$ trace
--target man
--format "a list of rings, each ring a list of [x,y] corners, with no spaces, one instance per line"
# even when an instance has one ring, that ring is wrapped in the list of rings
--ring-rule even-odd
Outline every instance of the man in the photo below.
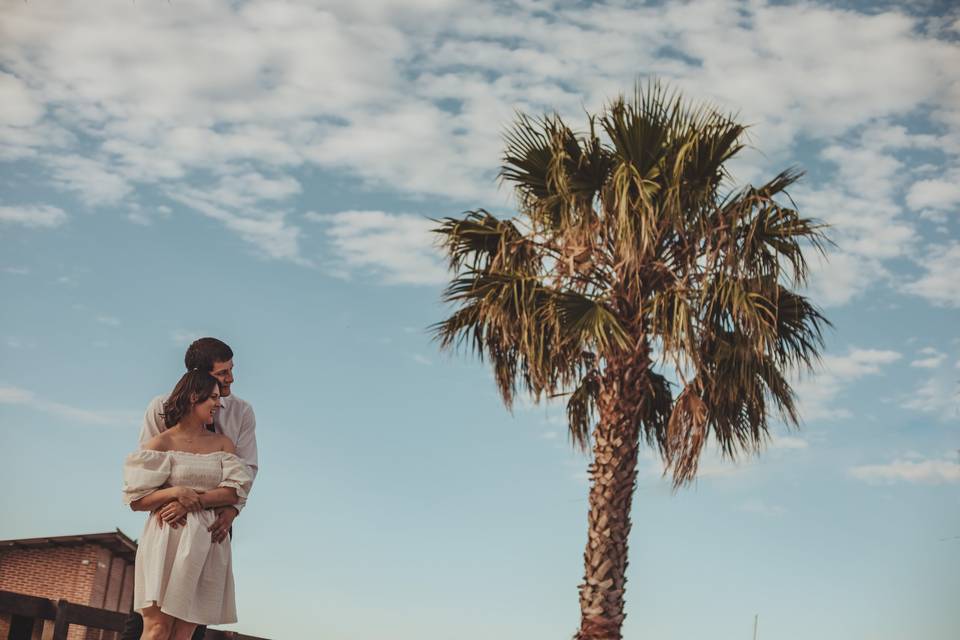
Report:
[[[215,338],[205,337],[194,341],[186,351],[184,361],[187,371],[196,369],[210,372],[220,383],[221,406],[216,413],[213,424],[206,428],[227,436],[235,445],[237,454],[250,468],[255,479],[258,469],[258,459],[255,429],[255,417],[251,404],[232,394],[233,374],[233,352],[227,344]],[[148,404],[138,442],[142,445],[164,430],[163,406],[166,396],[157,396]],[[233,521],[239,514],[239,508],[232,506],[216,509],[217,518],[209,528],[213,542],[221,542],[230,534]],[[185,521],[186,511],[178,502],[170,502],[154,514],[169,526],[178,527]],[[135,610],[128,617],[120,640],[139,640],[143,627],[142,617]],[[198,625],[192,640],[202,640],[206,628]]]

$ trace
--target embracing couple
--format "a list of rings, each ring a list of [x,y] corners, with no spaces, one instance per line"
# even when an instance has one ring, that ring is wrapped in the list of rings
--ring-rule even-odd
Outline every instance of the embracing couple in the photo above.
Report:
[[[124,466],[124,502],[134,510],[151,512],[140,539],[136,558],[133,608],[121,640],[186,640],[203,637],[206,625],[236,622],[231,553],[232,524],[245,503],[258,469],[254,412],[248,403],[233,395],[233,353],[228,345],[214,338],[201,338],[190,345],[185,356],[186,371],[168,395],[155,398],[147,408],[140,436],[140,449],[127,457]]]

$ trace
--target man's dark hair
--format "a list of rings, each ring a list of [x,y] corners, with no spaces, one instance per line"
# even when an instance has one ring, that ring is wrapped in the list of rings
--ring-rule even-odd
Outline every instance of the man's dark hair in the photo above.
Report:
[[[177,424],[187,415],[194,405],[202,402],[208,399],[219,384],[218,380],[212,376],[208,371],[192,370],[184,374],[176,385],[168,398],[163,404],[162,414],[166,428],[171,428]]]
[[[231,360],[234,354],[229,346],[220,340],[210,337],[204,337],[194,341],[186,351],[184,360],[187,371],[198,370],[211,373],[216,362],[225,362]]]

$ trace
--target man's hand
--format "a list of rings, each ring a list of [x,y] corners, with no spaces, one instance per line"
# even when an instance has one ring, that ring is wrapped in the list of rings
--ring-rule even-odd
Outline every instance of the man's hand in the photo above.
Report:
[[[177,497],[176,501],[184,507],[189,512],[197,512],[203,509],[199,494],[194,490],[187,487],[178,487]]]
[[[161,528],[164,523],[169,524],[171,528],[175,529],[186,524],[187,509],[177,501],[173,501],[168,503],[156,511]]]
[[[213,524],[207,528],[211,533],[211,540],[215,543],[219,543],[226,539],[234,520],[237,516],[239,512],[235,507],[229,506],[216,509],[217,518]]]

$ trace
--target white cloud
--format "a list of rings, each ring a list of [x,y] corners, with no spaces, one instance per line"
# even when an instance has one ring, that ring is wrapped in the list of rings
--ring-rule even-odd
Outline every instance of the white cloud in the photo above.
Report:
[[[288,222],[286,211],[274,209],[264,209],[252,206],[230,209],[223,207],[218,200],[215,192],[207,192],[199,189],[186,188],[166,192],[168,197],[206,216],[219,221],[257,249],[261,255],[274,259],[288,260],[306,266],[311,266],[312,262],[301,255],[299,239],[302,232],[299,227]]]
[[[916,460],[903,457],[886,464],[862,465],[853,467],[848,471],[852,477],[873,484],[890,484],[901,482],[935,485],[960,482],[960,464],[948,458]]]
[[[155,219],[164,218],[169,218],[172,210],[166,206],[146,207],[136,202],[130,202],[128,205],[128,211],[127,218],[132,222],[139,225],[148,226],[152,225]]]
[[[902,357],[900,353],[888,350],[851,348],[846,355],[838,356],[828,354],[823,357],[820,367],[816,373],[802,378],[793,385],[798,396],[801,418],[807,422],[823,420],[848,418],[852,415],[849,410],[837,405],[848,387],[862,377],[880,374],[884,366],[894,363]]]
[[[923,413],[933,415],[941,420],[951,420],[960,417],[960,382],[948,372],[944,371],[934,375],[918,384],[901,402],[902,407]]]
[[[817,256],[812,259],[809,266],[809,293],[814,303],[826,307],[842,306],[865,294],[869,286],[877,280],[888,277],[889,273],[878,260],[859,257],[843,251],[832,251],[826,257]]]
[[[853,143],[829,145],[821,151],[821,158],[835,166],[832,175],[815,188],[802,185],[793,193],[801,211],[806,215],[829,223],[827,234],[837,246],[828,248],[827,259],[818,257],[811,267],[811,289],[816,299],[826,306],[839,306],[867,293],[870,286],[892,278],[883,261],[915,254],[919,238],[915,219],[906,218],[899,203],[909,177],[902,157],[908,149],[935,147],[937,140],[933,135],[909,133],[904,127],[881,122],[867,125]]]
[[[710,3],[667,2],[662,6],[550,4],[548,16],[539,2],[472,3],[450,0],[425,0],[413,3],[331,1],[325,3],[215,0],[176,8],[70,3],[54,6],[14,3],[5,9],[0,93],[10,125],[0,125],[0,138],[16,157],[31,155],[49,170],[51,181],[92,206],[128,204],[143,186],[153,186],[254,244],[265,257],[311,265],[302,255],[300,229],[282,204],[302,193],[293,171],[319,169],[346,173],[367,185],[408,194],[459,199],[490,207],[506,203],[492,181],[501,149],[501,131],[515,109],[535,113],[557,110],[582,127],[582,107],[592,110],[633,83],[638,70],[664,76],[696,98],[711,98],[753,124],[753,140],[768,156],[744,163],[742,176],[765,176],[794,157],[793,146],[800,138],[825,146],[824,159],[837,164],[837,175],[811,209],[829,215],[854,274],[824,294],[829,304],[842,304],[886,274],[880,261],[905,254],[916,236],[912,223],[901,218],[898,206],[910,168],[896,151],[903,148],[932,150],[940,139],[943,152],[953,154],[960,125],[960,83],[953,82],[958,43],[924,34],[922,20],[896,12],[866,14],[819,5],[726,0]],[[922,109],[933,114],[943,131],[914,134],[895,122]],[[929,176],[911,186],[912,201],[939,207],[946,197]],[[425,261],[412,280],[401,277],[390,282],[419,282],[430,269]],[[135,209],[129,219],[143,225],[151,217]]]
[[[902,291],[922,297],[926,299],[937,306],[960,307],[960,243],[953,242],[947,245],[929,246],[924,253],[918,260],[919,264],[924,268],[925,272],[920,278],[902,285]]]
[[[75,155],[64,155],[49,159],[48,163],[53,168],[55,184],[66,190],[76,192],[82,201],[90,206],[115,205],[133,191],[133,187],[125,180],[110,169],[109,165],[105,162]]]
[[[417,363],[423,365],[432,365],[432,361],[428,358],[420,354],[413,354],[413,360]]]
[[[43,114],[43,108],[36,100],[21,80],[15,76],[4,72],[0,72],[0,104],[4,105],[0,115],[0,124],[22,127],[34,124]]]
[[[121,322],[119,319],[113,316],[105,315],[100,315],[95,319],[98,323],[113,327],[120,326]]]
[[[338,261],[350,270],[357,269],[373,272],[384,282],[390,284],[399,283],[425,285],[443,283],[448,277],[447,270],[435,245],[431,230],[437,224],[426,218],[405,214],[392,214],[379,211],[347,211],[331,214],[307,213],[307,219],[323,224]]]
[[[136,423],[138,414],[134,412],[110,410],[101,411],[89,410],[47,400],[38,396],[31,391],[16,387],[0,385],[0,404],[20,405],[53,415],[68,421],[101,426],[128,426]]]
[[[940,210],[952,209],[960,205],[960,174],[949,180],[943,179],[930,179],[917,181],[911,186],[907,195],[907,204],[912,208],[917,210],[930,208]]]
[[[31,402],[34,397],[32,393],[20,388],[5,386],[0,386],[0,403],[5,404],[27,404]]]
[[[21,267],[7,267],[3,268],[3,272],[14,275],[29,275],[32,271],[27,267]]]
[[[901,357],[900,353],[889,350],[866,349],[852,348],[846,356],[836,356],[828,355],[823,358],[824,369],[842,381],[851,381],[867,375],[880,373],[882,366],[898,361]]]
[[[282,201],[300,193],[302,189],[300,183],[294,178],[287,176],[268,177],[258,172],[246,171],[235,175],[226,175],[221,178],[216,188],[210,191],[208,195],[209,199],[223,206],[242,208],[255,206],[259,201]]]
[[[927,347],[920,351],[921,355],[926,357],[921,357],[911,361],[910,365],[911,367],[932,369],[938,368],[945,360],[947,355],[933,348]]]
[[[0,206],[0,223],[16,224],[30,228],[55,228],[67,221],[67,215],[61,208],[45,205],[27,205],[25,206]],[[19,272],[7,270],[11,273]]]

